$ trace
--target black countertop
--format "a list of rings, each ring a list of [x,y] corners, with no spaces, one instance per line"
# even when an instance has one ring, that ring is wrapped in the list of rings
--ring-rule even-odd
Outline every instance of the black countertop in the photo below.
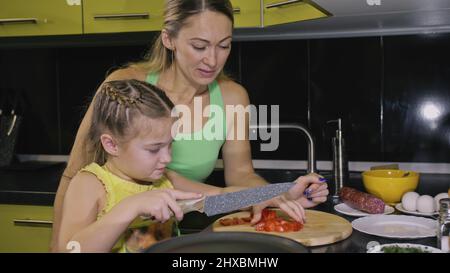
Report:
[[[66,165],[65,163],[45,162],[28,162],[15,165],[7,169],[0,169],[0,204],[12,204],[52,206],[62,173]],[[450,186],[450,174],[421,174],[419,186],[416,191],[421,194],[435,195],[441,192],[446,192]],[[276,169],[261,169],[255,171],[270,182],[281,182],[292,181],[299,176],[304,174],[304,171],[274,170]],[[346,185],[363,191],[364,189],[360,172],[351,172]],[[220,186],[225,186],[223,170],[215,170],[207,180],[209,184]],[[330,190],[333,193],[334,187],[330,172],[319,172],[328,179]]]
[[[57,162],[28,162],[26,163],[17,164],[7,168],[0,169],[0,204],[38,205],[47,206],[53,206],[55,196],[61,176],[65,168],[66,164]]]
[[[351,236],[346,239],[342,241],[327,245],[314,247],[310,247],[311,253],[364,253],[367,251],[369,243],[373,246],[373,243],[385,244],[394,243],[409,243],[425,245],[433,247],[437,246],[437,237],[432,237],[416,239],[401,239],[385,238],[371,235],[363,233],[353,229]],[[335,205],[331,199],[329,201],[321,205],[314,209],[334,214],[339,216],[351,222],[358,218],[341,214],[335,211],[333,207]],[[396,211],[395,214],[401,214]]]
[[[416,239],[406,239],[384,238],[363,233],[353,229],[352,234],[347,238],[341,241],[334,243],[321,246],[308,247],[311,253],[366,253],[369,245],[372,246],[376,244],[405,243],[419,244],[433,247],[437,247],[437,237],[432,237]],[[336,212],[333,208],[335,204],[331,198],[326,202],[312,209],[337,215],[351,222],[358,218],[349,216]],[[211,224],[201,232],[212,232],[212,224]],[[224,215],[221,215],[214,218],[222,217]],[[399,214],[397,211],[393,214]]]
[[[39,205],[48,206],[52,206],[61,175],[65,167],[65,163],[56,163],[34,162],[36,163],[21,164],[7,170],[3,169],[0,170],[0,204]],[[346,252],[365,252],[368,242],[375,241],[381,244],[399,242],[399,240],[383,238],[369,235],[354,230],[351,236],[343,241],[328,245],[310,248],[313,253]],[[427,194],[434,195],[440,192],[446,192],[450,184],[450,175],[436,174],[421,174],[420,182],[417,191],[421,194]],[[207,230],[215,220],[224,215],[218,215],[214,217],[210,217],[196,212],[185,214],[184,220],[180,224],[181,231],[185,234],[199,232]],[[300,171],[270,170],[256,170],[259,174],[270,181],[275,182],[291,181],[304,173]],[[320,205],[314,209],[335,214],[344,218],[351,222],[355,218],[337,213],[333,208],[334,205],[331,199],[327,202]],[[363,188],[361,177],[361,173],[350,173],[350,178],[346,185],[362,190]],[[427,245],[436,247],[436,238],[426,238],[415,240],[405,240],[401,242],[408,242]],[[223,185],[223,171],[217,170],[211,175],[210,180],[214,184],[219,186]],[[328,179],[331,191],[333,191],[333,184],[329,173],[321,173]]]

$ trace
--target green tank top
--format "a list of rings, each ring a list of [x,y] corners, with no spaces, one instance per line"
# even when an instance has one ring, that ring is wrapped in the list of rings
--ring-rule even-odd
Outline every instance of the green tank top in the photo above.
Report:
[[[210,99],[209,119],[201,130],[190,133],[177,133],[172,144],[172,162],[166,167],[189,179],[202,182],[213,172],[220,150],[226,139],[226,119],[223,100],[218,82],[214,80],[208,87]],[[146,79],[150,84],[157,85],[159,76],[157,73],[150,73]]]

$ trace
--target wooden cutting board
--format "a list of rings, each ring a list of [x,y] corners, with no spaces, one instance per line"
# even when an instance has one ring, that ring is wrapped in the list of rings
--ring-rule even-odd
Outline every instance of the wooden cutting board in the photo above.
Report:
[[[250,212],[246,211],[234,213],[223,217],[215,221],[213,225],[213,231],[219,232],[222,231],[250,232],[266,233],[293,239],[301,243],[306,246],[316,246],[329,244],[343,240],[350,236],[352,232],[352,228],[351,223],[341,217],[328,213],[312,210],[306,210],[306,223],[301,231],[284,233],[276,232],[264,232],[256,231],[254,226],[252,226],[248,223],[242,225],[224,226],[219,223],[220,219],[232,217],[246,217],[250,216]],[[286,214],[278,209],[277,214],[282,217],[287,218]]]

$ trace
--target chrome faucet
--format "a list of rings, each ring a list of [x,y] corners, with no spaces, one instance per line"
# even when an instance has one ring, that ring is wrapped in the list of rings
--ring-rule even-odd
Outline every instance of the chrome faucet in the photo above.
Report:
[[[327,121],[327,124],[332,123],[337,123],[337,128],[335,137],[332,138],[333,158],[333,178],[335,185],[335,189],[334,194],[332,198],[339,199],[339,193],[342,188],[347,181],[349,176],[348,171],[348,163],[347,158],[345,152],[345,144],[343,136],[342,127],[342,119],[338,118],[337,120],[333,120]]]
[[[308,161],[307,172],[310,173],[316,172],[315,148],[315,144],[313,136],[309,129],[302,125],[297,123],[284,123],[282,124],[259,125],[250,125],[250,130],[261,129],[282,129],[288,131],[299,131],[305,134],[307,138],[308,144]]]

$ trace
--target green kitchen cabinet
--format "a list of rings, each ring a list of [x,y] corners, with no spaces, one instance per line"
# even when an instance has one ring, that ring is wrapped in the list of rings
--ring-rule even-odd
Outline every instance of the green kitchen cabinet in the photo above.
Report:
[[[82,34],[82,17],[81,0],[13,0],[0,0],[0,37],[25,36],[38,36],[55,35],[78,34]]]
[[[53,207],[45,206],[12,205],[0,204],[0,252],[48,252],[51,239],[53,212]]]
[[[311,1],[307,0],[263,0],[263,16],[264,20],[263,26],[268,26],[281,24],[300,21],[322,18],[329,16],[329,13],[318,6]]]
[[[236,28],[249,27],[261,27],[261,0],[230,0],[233,6],[235,25]]]
[[[163,23],[163,16],[165,1],[163,0],[116,0],[112,1],[108,0],[83,0],[83,9],[84,33],[107,33],[130,32],[148,31],[161,30]]]

